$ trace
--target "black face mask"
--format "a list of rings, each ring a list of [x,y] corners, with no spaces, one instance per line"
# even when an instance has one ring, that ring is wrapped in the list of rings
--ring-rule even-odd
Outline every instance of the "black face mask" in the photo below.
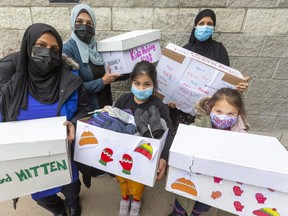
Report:
[[[85,43],[89,43],[95,35],[95,31],[94,27],[91,26],[86,24],[75,24],[75,29],[74,31],[76,35],[79,39]]]
[[[61,61],[59,53],[49,48],[35,47],[34,45],[32,48],[32,52],[31,56],[33,63],[37,68],[38,69],[40,74],[43,75],[45,75],[50,72],[54,69],[61,64]]]

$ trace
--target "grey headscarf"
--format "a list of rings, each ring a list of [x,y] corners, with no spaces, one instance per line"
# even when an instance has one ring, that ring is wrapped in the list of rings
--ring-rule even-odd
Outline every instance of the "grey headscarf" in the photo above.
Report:
[[[96,17],[94,12],[92,8],[89,6],[85,4],[79,4],[74,7],[71,12],[71,19],[70,17],[71,26],[72,30],[71,37],[76,43],[83,63],[89,63],[89,58],[93,64],[98,65],[103,65],[104,63],[103,59],[99,53],[97,51],[96,39],[94,36],[92,39],[88,44],[83,42],[78,38],[74,32],[75,26],[75,22],[80,12],[87,12],[90,16],[93,22],[94,26],[95,29],[96,25]]]

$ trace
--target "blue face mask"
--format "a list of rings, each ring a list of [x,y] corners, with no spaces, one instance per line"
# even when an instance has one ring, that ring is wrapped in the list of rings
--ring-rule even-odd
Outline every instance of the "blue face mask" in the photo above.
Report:
[[[214,32],[214,28],[213,26],[205,25],[203,26],[198,26],[195,28],[195,32],[194,35],[197,40],[201,41],[205,41],[212,36]]]
[[[147,99],[153,94],[153,88],[149,88],[142,90],[137,89],[136,87],[132,85],[131,90],[131,91],[136,98],[142,101],[143,101]]]

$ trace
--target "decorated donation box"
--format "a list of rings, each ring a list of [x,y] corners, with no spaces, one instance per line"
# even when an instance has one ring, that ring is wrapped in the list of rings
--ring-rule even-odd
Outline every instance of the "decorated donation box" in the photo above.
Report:
[[[152,63],[156,62],[160,59],[161,53],[161,49],[159,41],[160,37],[160,30],[136,30],[122,34],[97,42],[97,49],[100,53],[104,60],[106,69],[109,64],[111,69],[111,73],[119,73],[121,74],[130,73],[137,62],[144,60]]]
[[[114,174],[120,176],[136,181],[149,186],[153,187],[155,182],[157,171],[158,161],[160,157],[165,141],[167,134],[167,130],[160,140],[116,132],[85,123],[86,119],[82,119],[77,122],[76,138],[74,159],[79,162]]]
[[[169,163],[169,170],[166,185],[167,190],[179,195],[202,202],[238,215],[277,216],[284,216],[288,215],[288,210],[287,206],[288,200],[288,153],[282,145],[273,137],[264,136],[241,133],[189,126],[180,124],[177,133],[170,150]]]
[[[71,182],[70,163],[70,158],[67,152],[67,129],[63,124],[67,117],[56,117],[54,118],[46,118],[42,119],[0,123],[0,132],[1,136],[0,143],[0,201],[6,200],[29,194],[69,183]]]
[[[241,82],[245,82],[240,72],[217,62],[195,53],[173,44],[169,43],[162,51],[162,55],[157,65],[158,92],[164,96],[164,101],[167,102],[176,101],[177,107],[186,113],[195,114],[193,108],[196,102],[203,96],[213,95],[217,90],[224,87],[235,88],[236,85]]]

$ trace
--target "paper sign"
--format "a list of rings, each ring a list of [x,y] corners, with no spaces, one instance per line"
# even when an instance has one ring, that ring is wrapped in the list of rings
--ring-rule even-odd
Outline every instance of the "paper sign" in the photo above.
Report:
[[[245,82],[240,72],[236,70],[197,54],[183,48],[170,43],[169,43],[163,51],[163,53],[157,66],[157,70],[158,92],[164,96],[164,102],[168,103],[172,101],[176,102],[178,108],[187,113],[194,115],[195,113],[193,108],[195,103],[202,97],[212,95],[220,88],[226,87],[235,89],[235,86],[240,82]]]

